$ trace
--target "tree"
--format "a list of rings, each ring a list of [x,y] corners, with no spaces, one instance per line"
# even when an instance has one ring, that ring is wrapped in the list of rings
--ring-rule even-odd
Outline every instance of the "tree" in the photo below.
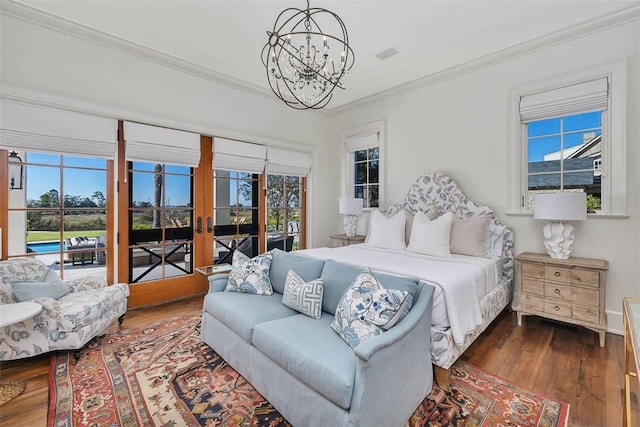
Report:
[[[95,191],[91,197],[91,199],[95,199],[98,207],[105,207],[106,205],[106,199],[104,195],[101,191]]]
[[[40,196],[40,207],[52,207],[56,208],[60,206],[60,196],[58,190],[52,189],[45,193]]]

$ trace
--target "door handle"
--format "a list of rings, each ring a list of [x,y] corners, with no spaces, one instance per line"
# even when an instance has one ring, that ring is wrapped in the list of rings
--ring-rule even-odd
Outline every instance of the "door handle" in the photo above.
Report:
[[[213,231],[213,223],[212,218],[210,215],[207,219],[207,231],[208,233],[212,233]]]
[[[198,234],[201,234],[202,232],[202,217],[197,217],[197,225],[196,230]]]

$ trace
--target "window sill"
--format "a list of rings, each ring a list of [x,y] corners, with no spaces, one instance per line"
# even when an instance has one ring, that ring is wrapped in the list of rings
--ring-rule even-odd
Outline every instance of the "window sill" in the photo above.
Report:
[[[626,213],[624,214],[601,214],[589,213],[587,215],[587,219],[628,219],[631,215]],[[533,213],[529,212],[506,212],[505,215],[515,217],[533,217]]]

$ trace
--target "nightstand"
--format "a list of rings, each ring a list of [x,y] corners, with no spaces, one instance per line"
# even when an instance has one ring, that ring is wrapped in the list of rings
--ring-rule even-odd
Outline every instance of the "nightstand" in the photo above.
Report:
[[[599,333],[600,347],[605,347],[605,334],[607,326],[605,307],[605,276],[608,269],[608,260],[574,257],[564,260],[552,258],[545,254],[531,253],[522,253],[516,257],[516,274],[514,308],[517,313],[517,324],[522,326],[522,315],[535,315],[584,327]]]
[[[331,240],[331,247],[338,247],[351,245],[353,244],[364,243],[366,236],[357,235],[355,236],[349,237],[344,234],[333,235],[329,236]]]

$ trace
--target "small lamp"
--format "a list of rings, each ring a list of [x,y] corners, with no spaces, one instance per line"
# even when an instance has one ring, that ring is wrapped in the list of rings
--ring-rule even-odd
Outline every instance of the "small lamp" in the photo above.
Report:
[[[358,215],[362,214],[363,210],[363,198],[339,198],[339,213],[345,215],[344,222],[344,229],[346,236],[351,237],[356,235],[358,224]]]
[[[23,189],[23,167],[22,160],[15,151],[10,151],[8,158],[9,180],[9,189],[14,190]]]
[[[587,218],[586,205],[586,192],[559,192],[551,193],[541,193],[535,195],[534,214],[535,219],[551,220],[543,227],[544,242],[547,252],[551,258],[560,259],[568,259],[571,252],[574,241],[574,229],[573,225],[561,221],[585,220]]]

